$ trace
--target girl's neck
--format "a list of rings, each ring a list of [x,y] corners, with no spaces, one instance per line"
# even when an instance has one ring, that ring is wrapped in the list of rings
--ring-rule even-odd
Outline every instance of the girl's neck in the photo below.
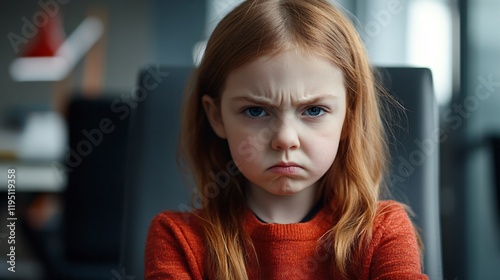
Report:
[[[311,186],[296,194],[284,196],[272,194],[255,185],[250,183],[246,189],[246,198],[249,208],[262,220],[268,223],[284,224],[297,223],[301,221],[308,214],[318,201],[320,197],[319,186]]]

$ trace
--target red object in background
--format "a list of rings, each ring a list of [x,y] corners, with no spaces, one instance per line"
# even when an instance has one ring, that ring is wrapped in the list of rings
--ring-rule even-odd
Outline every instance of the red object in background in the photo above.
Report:
[[[61,17],[57,14],[53,16],[50,16],[46,14],[48,19],[46,23],[38,27],[38,31],[37,35],[33,38],[31,40],[26,47],[25,52],[21,57],[40,57],[55,56],[58,49],[64,42],[65,38]]]

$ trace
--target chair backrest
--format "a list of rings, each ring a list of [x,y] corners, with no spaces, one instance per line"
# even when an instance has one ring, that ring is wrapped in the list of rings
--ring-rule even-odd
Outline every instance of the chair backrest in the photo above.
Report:
[[[140,71],[138,88],[143,94],[137,103],[137,107],[131,110],[129,133],[129,149],[127,163],[125,203],[124,238],[124,244],[121,263],[127,275],[131,275],[142,279],[144,272],[144,258],[145,242],[149,225],[153,217],[158,213],[164,210],[181,210],[180,205],[189,201],[189,195],[183,179],[177,165],[176,157],[180,124],[180,111],[183,94],[191,68],[163,68],[159,69],[155,66],[145,68]]]
[[[405,109],[399,116],[394,112],[394,119],[389,129],[394,135],[389,137],[392,159],[390,177],[388,181],[393,198],[409,205],[415,214],[413,219],[416,225],[421,231],[421,236],[425,246],[424,257],[424,269],[431,279],[442,279],[442,261],[440,223],[439,198],[439,133],[438,108],[435,99],[431,70],[424,68],[390,68],[383,68],[378,68],[384,87]]]
[[[183,92],[192,68],[145,67],[139,74],[139,90],[145,91],[144,98],[132,112],[130,124],[129,152],[125,206],[124,246],[122,252],[122,262],[127,274],[142,277],[145,241],[149,224],[153,216],[164,209],[183,210],[189,198],[188,191],[176,163],[176,156],[180,117],[180,108]],[[415,224],[422,229],[422,237],[426,247],[424,258],[425,272],[433,279],[442,279],[438,189],[438,149],[436,132],[438,125],[437,105],[434,100],[431,72],[427,69],[403,68],[379,68],[384,78],[384,83],[390,93],[394,95],[407,108],[405,123],[396,126],[394,133],[397,139],[391,146],[393,161],[392,165],[391,188],[395,198],[411,206],[415,214]],[[155,71],[169,74],[153,87],[150,80]]]

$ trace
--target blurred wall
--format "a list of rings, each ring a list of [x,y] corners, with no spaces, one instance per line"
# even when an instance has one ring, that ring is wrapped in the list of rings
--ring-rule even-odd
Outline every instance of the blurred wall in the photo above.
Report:
[[[66,4],[59,4],[59,12],[62,16],[66,36],[70,35],[91,9],[101,8],[106,10],[108,16],[105,58],[105,68],[103,80],[104,91],[119,93],[130,92],[135,84],[138,70],[142,65],[155,61],[153,50],[151,4],[152,0],[139,1],[129,0],[122,1],[116,0],[97,1],[93,0],[86,1],[80,0],[66,0]],[[0,41],[0,125],[5,123],[5,113],[12,107],[34,103],[50,106],[54,84],[50,82],[16,82],[12,80],[8,72],[8,65],[17,56],[7,36],[11,32],[22,35],[23,17],[31,21],[35,13],[41,9],[37,1],[32,0],[28,1],[2,1],[0,33],[3,37]],[[72,88],[77,89],[81,86],[82,61],[76,67],[72,83]]]
[[[193,65],[193,46],[198,42],[206,39],[204,35],[206,14],[206,0],[199,0],[179,1],[171,0],[167,1],[161,0],[152,0],[152,11],[150,16],[153,26],[152,32],[152,37],[154,52],[154,61],[151,63],[160,63],[165,65],[180,66],[189,66]]]
[[[147,64],[159,64],[183,66],[192,65],[192,50],[195,43],[204,39],[203,32],[205,27],[206,9],[206,0],[179,1],[173,0],[166,1],[156,0],[124,0],[87,0],[62,0],[68,3],[59,5],[59,12],[62,16],[66,36],[70,35],[91,9],[106,9],[108,16],[105,59],[104,85],[104,92],[119,93],[130,93],[136,83],[138,69]],[[2,1],[0,33],[4,37],[0,42],[0,126],[5,123],[5,112],[15,106],[37,103],[49,107],[53,89],[53,83],[47,82],[16,82],[12,80],[8,72],[8,67],[12,60],[16,57],[16,53],[7,36],[11,32],[22,36],[23,17],[31,21],[35,13],[41,8],[36,0],[28,1]],[[72,87],[77,90],[81,85],[82,61],[75,70]],[[19,49],[23,48],[25,44],[20,44]]]
[[[499,31],[500,21],[498,14],[500,10],[500,2],[493,0],[480,0],[478,1],[469,1],[468,17],[469,21],[468,28],[469,32],[468,43],[468,68],[464,69],[468,74],[466,91],[461,102],[455,105],[463,107],[463,120],[467,122],[466,131],[466,140],[471,148],[466,160],[467,175],[465,195],[466,199],[466,214],[465,219],[467,231],[467,249],[468,279],[498,279],[500,272],[500,216],[496,192],[500,190],[495,190],[494,175],[500,171],[493,164],[491,148],[488,144],[488,138],[492,135],[500,136],[500,35]]]

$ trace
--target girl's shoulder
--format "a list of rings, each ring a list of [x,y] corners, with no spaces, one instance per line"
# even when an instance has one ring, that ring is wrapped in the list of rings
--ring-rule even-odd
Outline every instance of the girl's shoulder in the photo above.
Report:
[[[402,203],[391,200],[379,202],[376,216],[374,222],[371,242],[366,254],[365,266],[370,268],[370,275],[385,275],[386,279],[428,279],[425,275],[421,274],[421,262],[418,237],[408,213],[411,213],[410,208]],[[397,269],[388,269],[397,265]],[[398,260],[396,265],[393,260]],[[389,262],[392,265],[388,266]]]
[[[186,247],[190,247],[194,246],[198,250],[203,250],[203,231],[197,210],[188,212],[164,211],[156,215],[151,221],[148,232],[148,239],[155,240],[168,240],[173,243],[186,245]]]
[[[198,214],[198,210],[188,211],[184,212],[167,210],[159,213],[151,220],[150,230],[158,229],[176,232],[178,231],[187,232],[196,232],[200,230],[200,219]]]
[[[380,216],[380,214],[384,215],[395,211],[401,211],[405,212],[405,210],[408,207],[400,202],[393,200],[382,200],[378,202],[378,207],[377,211]]]
[[[156,215],[152,220],[150,225],[146,242],[145,255],[145,279],[202,279],[203,265],[203,259],[205,248],[202,236],[203,236],[199,220],[195,211],[191,212],[183,212],[165,211]]]
[[[418,252],[418,239],[417,230],[412,221],[409,215],[413,215],[410,207],[402,203],[392,200],[387,200],[385,201],[379,201],[378,206],[377,213],[373,224],[372,243],[376,247],[383,244],[394,243],[405,244],[405,246],[410,246],[416,249],[415,251]],[[398,240],[401,242],[394,242]]]
[[[406,205],[394,200],[383,200],[378,202],[377,209],[376,220],[382,221],[390,219],[405,219],[409,217],[407,213],[411,213],[410,208]]]
[[[374,230],[377,231],[377,229],[387,229],[387,227],[397,225],[404,226],[407,228],[412,228],[411,224],[411,220],[409,214],[411,211],[409,207],[399,202],[392,200],[385,200],[378,202],[377,212],[374,223]]]

